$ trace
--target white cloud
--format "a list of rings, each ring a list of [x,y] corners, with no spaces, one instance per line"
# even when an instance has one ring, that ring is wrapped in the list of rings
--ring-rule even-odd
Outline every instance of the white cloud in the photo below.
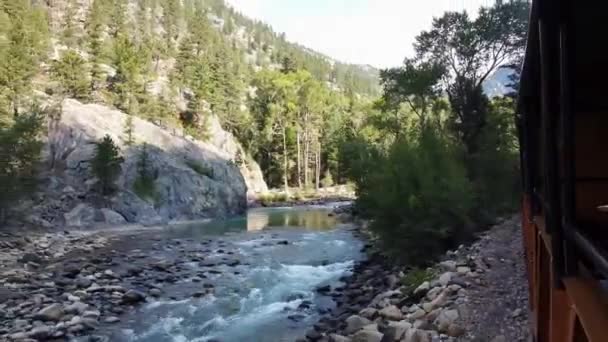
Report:
[[[465,9],[474,14],[481,5],[491,5],[495,0],[226,0],[246,15],[260,19],[272,25],[276,31],[286,33],[289,39],[314,49],[342,61],[385,67],[399,65],[404,57],[412,54],[412,44],[416,35],[431,26],[433,16],[438,16],[445,12]]]

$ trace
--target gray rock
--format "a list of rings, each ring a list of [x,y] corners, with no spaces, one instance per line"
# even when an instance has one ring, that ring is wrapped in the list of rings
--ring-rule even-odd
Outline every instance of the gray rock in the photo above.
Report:
[[[105,208],[104,208],[100,210],[103,217],[103,221],[105,224],[112,225],[119,225],[124,224],[127,222],[125,218],[123,216],[116,212],[112,210]]]
[[[42,309],[35,314],[34,318],[39,320],[46,321],[60,321],[64,314],[63,308],[62,308],[61,304],[55,303]]]
[[[355,333],[352,337],[352,342],[381,342],[383,338],[383,334],[377,331],[367,330],[360,330],[359,332]]]
[[[430,283],[427,281],[426,281],[421,284],[414,290],[414,294],[418,294],[421,293],[423,294],[429,291],[430,287]]]
[[[346,319],[346,322],[347,326],[344,332],[348,335],[352,334],[361,329],[366,325],[370,324],[372,322],[368,319],[357,315],[352,315]]]
[[[374,308],[365,308],[359,312],[359,316],[372,320],[377,316],[378,312],[378,310]]]
[[[131,304],[135,304],[141,302],[145,300],[145,295],[138,291],[134,290],[129,290],[123,295],[122,300],[124,303]]]
[[[393,305],[391,305],[379,311],[380,316],[390,320],[397,321],[403,319],[403,314],[399,308]]]
[[[428,332],[422,330],[416,329],[409,329],[405,334],[405,335],[401,341],[404,342],[431,342],[431,339]]]
[[[457,264],[455,261],[451,260],[447,260],[439,263],[439,266],[446,271],[453,272],[455,272],[457,269]]]
[[[447,286],[449,283],[452,277],[452,272],[445,272],[440,276],[438,280],[441,285],[443,286]]]
[[[83,190],[91,192],[85,184],[95,185],[89,169],[96,143],[106,134],[110,135],[121,149],[125,160],[117,183],[118,193],[112,200],[110,209],[124,217],[128,222],[153,225],[169,221],[177,221],[239,214],[246,210],[248,190],[252,193],[267,191],[260,168],[244,151],[242,147],[231,134],[223,130],[217,117],[209,116],[208,125],[209,138],[205,142],[189,139],[142,119],[133,118],[133,129],[136,133],[135,139],[140,143],[147,143],[150,166],[158,172],[156,179],[157,200],[141,199],[130,191],[137,176],[137,162],[141,148],[126,146],[123,133],[127,115],[119,111],[98,104],[83,104],[74,100],[65,100],[62,104],[62,114],[59,121],[49,131],[48,143],[45,147],[43,155],[49,164],[63,166],[65,170],[61,177],[61,183],[76,187],[76,193]],[[92,215],[74,213],[65,219],[75,226],[86,225]],[[118,216],[112,215],[111,220],[121,221]],[[108,221],[107,217],[100,220]]]
[[[104,319],[104,323],[108,323],[110,324],[119,322],[120,320],[119,318],[114,316],[109,316],[111,317],[108,317]]]
[[[335,334],[330,334],[329,337],[329,341],[332,342],[351,342],[351,339],[347,337],[341,335]]]
[[[69,227],[83,227],[87,225],[93,224],[95,221],[95,209],[88,205],[83,203],[80,203],[69,212],[64,214],[65,224]]]
[[[66,312],[64,313],[73,314],[80,314],[87,310],[88,306],[87,304],[80,302],[75,302],[71,304],[66,306],[64,310]]]
[[[445,310],[441,312],[434,322],[440,332],[447,332],[448,327],[457,319],[459,318],[459,314],[457,310],[453,309],[451,310]]]
[[[51,328],[45,325],[41,326],[39,326],[34,328],[27,334],[28,336],[38,340],[45,340],[51,336],[52,332],[53,332]]]
[[[412,326],[412,324],[406,321],[402,321],[396,322],[397,321],[393,321],[389,322],[387,327],[385,330],[385,335],[392,339],[394,341],[399,341]]]

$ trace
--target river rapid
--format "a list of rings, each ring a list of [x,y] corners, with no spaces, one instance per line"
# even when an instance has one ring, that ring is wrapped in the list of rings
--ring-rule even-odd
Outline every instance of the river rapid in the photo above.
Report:
[[[245,217],[170,228],[163,234],[168,241],[177,241],[177,245],[167,244],[146,256],[152,260],[177,258],[185,254],[196,256],[191,260],[183,260],[183,267],[190,269],[192,275],[168,287],[161,288],[163,296],[142,306],[122,319],[122,323],[108,331],[111,341],[154,342],[216,341],[231,342],[292,342],[301,337],[325,313],[335,307],[333,299],[317,289],[327,285],[334,287],[341,286],[340,278],[349,275],[355,263],[363,259],[362,243],[352,235],[353,226],[339,223],[329,215],[332,205],[287,208],[259,208],[249,210]],[[198,288],[210,290],[185,299],[181,294]]]

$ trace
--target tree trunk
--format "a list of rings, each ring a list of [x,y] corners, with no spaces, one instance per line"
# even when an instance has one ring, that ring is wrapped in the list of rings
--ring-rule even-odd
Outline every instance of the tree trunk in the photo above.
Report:
[[[309,171],[308,173],[309,167],[309,143],[308,134],[305,128],[304,139],[304,156],[303,154],[304,162],[304,186],[307,187],[309,186]]]
[[[319,190],[320,188],[320,184],[321,164],[321,145],[322,144],[318,143],[318,149],[316,152],[316,189]]]
[[[284,182],[284,190],[287,195],[289,193],[288,188],[288,158],[287,154],[286,133],[286,127],[283,127],[282,131],[283,143],[284,164],[284,176],[283,174]]]
[[[301,151],[300,136],[300,132],[298,128],[297,135],[297,178],[298,186],[301,190],[302,187],[301,172]]]

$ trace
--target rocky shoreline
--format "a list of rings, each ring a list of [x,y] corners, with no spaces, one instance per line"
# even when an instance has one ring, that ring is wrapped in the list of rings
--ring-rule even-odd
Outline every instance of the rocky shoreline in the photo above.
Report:
[[[207,281],[209,276],[218,272],[238,272],[238,266],[247,266],[222,238],[200,240],[166,238],[162,230],[149,229],[138,231],[37,233],[24,235],[0,233],[0,341],[110,341],[109,337],[98,332],[122,322],[123,316],[149,300],[165,299],[178,300],[204,297],[214,292],[214,285]],[[323,311],[324,316],[298,341],[370,342],[403,341],[409,342],[444,341],[526,341],[527,295],[523,268],[523,256],[518,254],[518,218],[513,218],[496,225],[472,245],[448,252],[443,261],[425,272],[430,278],[418,284],[406,283],[408,270],[394,265],[381,254],[366,229],[352,229],[354,235],[367,242],[364,249],[369,258],[355,265],[352,275],[343,277],[341,286],[324,286],[315,290],[321,295],[331,297],[336,304],[336,309]],[[351,210],[350,206],[341,206],[331,214],[348,221]],[[290,242],[272,239],[269,243],[286,244]],[[219,259],[208,259],[209,254],[219,255]],[[501,282],[509,286],[501,290]],[[188,267],[195,262],[199,268]]]
[[[370,258],[356,265],[352,276],[342,279],[347,285],[343,287],[318,289],[335,298],[338,305],[334,311],[321,319],[299,342],[309,341],[334,342],[383,342],[392,341],[415,342],[450,341],[480,341],[489,342],[526,341],[528,337],[527,314],[527,290],[521,250],[521,235],[519,231],[519,218],[515,217],[499,223],[483,235],[470,246],[461,246],[455,251],[448,251],[442,261],[424,273],[431,278],[418,284],[403,284],[407,270],[394,266],[370,244],[366,245]],[[361,238],[368,238],[363,232]]]
[[[83,233],[75,232],[49,233],[26,237],[15,234],[0,234],[0,341],[64,341],[68,340],[105,342],[111,339],[96,332],[121,322],[123,315],[134,311],[139,305],[152,300],[179,300],[204,297],[214,292],[214,286],[207,279],[220,272],[238,273],[237,267],[247,264],[228,247],[222,238],[201,240],[167,238],[161,229],[147,229],[139,232],[115,232]],[[284,244],[289,242],[280,240],[273,243]],[[197,264],[196,269],[188,265],[193,263]],[[208,258],[212,254],[217,257]]]

